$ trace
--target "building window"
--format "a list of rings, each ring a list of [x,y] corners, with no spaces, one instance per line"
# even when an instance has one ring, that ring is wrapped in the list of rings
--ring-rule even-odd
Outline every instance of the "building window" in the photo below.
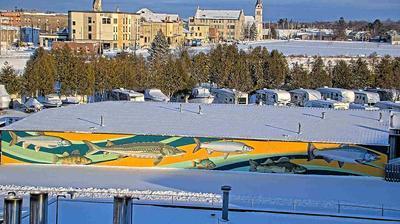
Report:
[[[74,27],[76,25],[76,21],[74,21],[72,23]]]
[[[92,30],[92,26],[88,26],[88,32],[91,32]]]
[[[116,18],[114,18],[114,24],[117,24],[118,23],[118,19]]]
[[[102,18],[102,24],[111,24],[111,18]]]
[[[77,33],[76,32],[75,28],[74,30],[73,28],[73,34]]]
[[[88,34],[88,39],[91,40],[92,38],[92,34]]]
[[[88,22],[89,24],[92,23],[92,17],[88,17]]]

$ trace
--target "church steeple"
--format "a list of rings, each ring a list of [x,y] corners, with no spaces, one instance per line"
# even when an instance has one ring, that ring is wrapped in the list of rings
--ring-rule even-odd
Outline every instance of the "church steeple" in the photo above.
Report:
[[[256,1],[255,10],[255,22],[257,29],[257,40],[261,40],[263,36],[262,34],[263,30],[263,4],[262,0],[258,0]]]
[[[93,0],[93,11],[99,12],[102,11],[102,0]]]

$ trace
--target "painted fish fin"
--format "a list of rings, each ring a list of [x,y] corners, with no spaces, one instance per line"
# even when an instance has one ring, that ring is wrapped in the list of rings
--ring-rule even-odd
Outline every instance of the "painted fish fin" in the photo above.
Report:
[[[193,167],[196,168],[199,163],[198,161],[193,161]]]
[[[201,149],[201,143],[199,139],[198,138],[194,138],[194,141],[196,144],[195,148],[193,149],[193,153],[195,153]]]
[[[71,155],[76,155],[80,156],[80,151],[79,150],[75,150],[71,152]]]
[[[52,162],[53,164],[57,164],[59,160],[59,157],[57,155],[53,155]]]
[[[36,145],[35,144],[34,148],[36,152],[39,152],[41,147]]]
[[[331,163],[332,161],[332,159],[325,157],[324,156],[324,160],[328,163]]]
[[[274,164],[274,161],[272,159],[268,159],[264,162],[260,164],[263,165],[269,165]]]
[[[18,139],[19,141],[18,137],[15,132],[11,131],[9,131],[9,133],[11,137],[10,146],[12,146],[18,143]]]
[[[308,145],[307,151],[308,161],[314,160],[315,159],[315,155],[314,152],[316,150],[316,146],[315,148],[314,144],[310,143]]]
[[[87,145],[89,149],[85,156],[90,155],[92,155],[100,151],[102,151],[102,148],[89,141],[85,140],[82,141]]]
[[[278,163],[290,162],[290,159],[287,157],[281,157],[280,159],[275,162]]]
[[[65,152],[61,155],[64,157],[68,157],[70,154],[67,152]]]
[[[230,154],[231,153],[225,153],[224,156],[224,160],[226,160]]]
[[[338,161],[338,164],[341,169],[344,165],[344,162]]]
[[[107,139],[106,147],[110,147],[115,145],[114,144],[112,141],[108,140]]]
[[[250,169],[251,172],[255,172],[257,170],[257,166],[259,166],[259,164],[255,161],[250,159],[249,161]]]
[[[22,148],[26,149],[30,144],[23,142],[22,144]]]
[[[163,159],[162,155],[161,157],[156,158],[153,163],[154,163],[154,166],[157,166]]]

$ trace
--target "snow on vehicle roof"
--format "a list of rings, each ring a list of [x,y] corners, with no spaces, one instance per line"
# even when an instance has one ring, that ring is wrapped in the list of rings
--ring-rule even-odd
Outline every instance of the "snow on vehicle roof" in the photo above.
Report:
[[[253,105],[238,105],[216,104],[207,105],[199,104],[184,104],[181,113],[179,103],[132,102],[110,101],[83,105],[77,105],[54,109],[48,109],[32,115],[22,120],[4,128],[1,130],[28,131],[44,131],[67,132],[127,134],[146,135],[163,135],[168,136],[197,137],[234,138],[243,139],[317,142],[375,145],[388,146],[389,111],[374,111],[352,110],[345,111],[319,108],[280,107]],[[298,123],[301,124],[302,133],[298,134]],[[380,112],[383,117],[383,122],[379,122]],[[99,125],[103,115],[104,126]],[[325,119],[322,119],[322,112],[325,112]],[[201,114],[198,113],[201,106]]]
[[[322,88],[318,88],[317,91],[324,92],[328,92],[326,91],[333,92],[342,92],[340,93],[347,92],[355,92],[352,90],[345,89],[339,88],[323,87]]]

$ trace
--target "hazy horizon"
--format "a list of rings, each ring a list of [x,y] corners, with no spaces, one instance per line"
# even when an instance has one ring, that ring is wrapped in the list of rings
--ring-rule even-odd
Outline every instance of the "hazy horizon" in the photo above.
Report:
[[[308,22],[317,21],[329,21],[336,20],[342,16],[347,20],[363,20],[372,21],[376,19],[386,20],[389,19],[396,21],[400,20],[400,0],[334,0],[264,0],[264,21],[275,21],[281,18],[286,18],[298,21],[304,21]],[[256,0],[155,0],[149,0],[145,1],[139,0],[103,0],[103,10],[114,11],[118,6],[121,11],[131,12],[135,12],[144,7],[148,8],[156,12],[177,13],[183,18],[187,18],[193,15],[197,7],[212,9],[244,9],[246,15],[253,15]],[[66,1],[42,0],[3,0],[0,4],[0,9],[6,9],[10,10],[16,7],[32,10],[62,12],[66,12],[70,10],[91,10],[92,0],[70,0]]]

